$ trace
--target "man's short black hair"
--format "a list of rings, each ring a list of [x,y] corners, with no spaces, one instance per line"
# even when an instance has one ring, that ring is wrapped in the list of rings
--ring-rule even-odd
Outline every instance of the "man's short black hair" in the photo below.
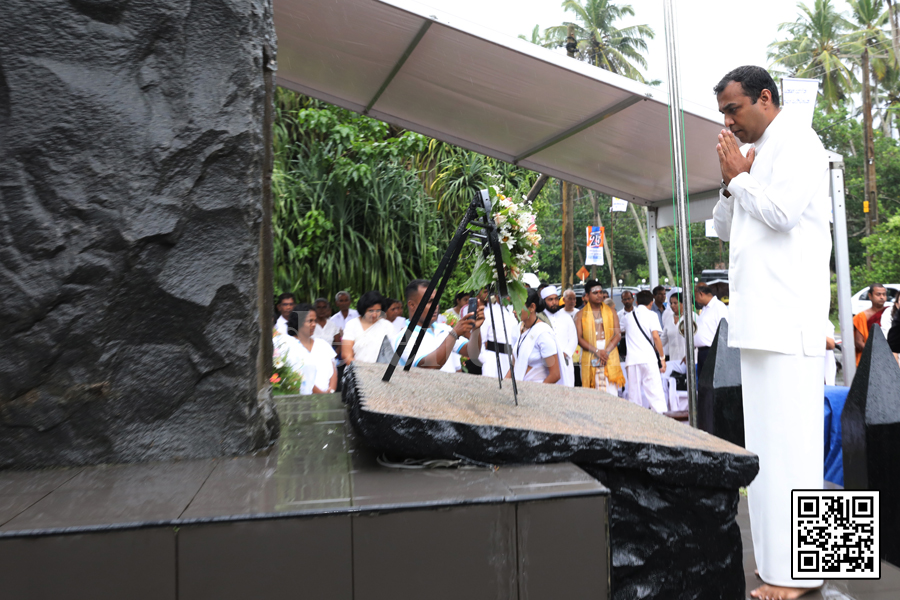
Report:
[[[417,294],[419,289],[423,287],[427,287],[430,282],[424,279],[416,279],[409,282],[405,289],[405,297],[408,302],[413,296]]]
[[[385,311],[389,308],[393,305],[393,304],[401,302],[399,300],[387,297],[384,297],[384,304],[383,308]]]
[[[714,93],[718,96],[733,81],[741,84],[744,94],[751,99],[751,103],[755,104],[761,95],[762,90],[767,89],[771,92],[773,104],[777,107],[781,105],[777,86],[768,71],[761,67],[749,65],[739,67],[727,73],[714,88]]]
[[[290,293],[282,293],[278,298],[276,304],[280,304],[283,300],[289,299],[291,300],[295,300],[294,294]]]
[[[588,295],[594,287],[602,287],[602,285],[599,281],[591,279],[584,283],[584,296]]]
[[[661,285],[657,285],[659,286],[654,287],[652,291],[652,295],[655,296],[661,291],[665,291],[665,287]]]
[[[620,295],[620,297],[624,298],[625,294],[627,294],[633,297],[635,295],[629,290],[623,290]]]
[[[650,291],[646,290],[641,290],[636,294],[635,299],[636,304],[643,306],[647,306],[653,302],[653,295]]]
[[[714,292],[712,288],[707,285],[703,284],[699,284],[696,286],[696,290],[704,294],[705,295],[714,295]]]
[[[869,288],[869,292],[868,292],[870,295],[873,294],[875,289],[877,288],[886,289],[885,285],[884,285],[880,283],[872,283]]]

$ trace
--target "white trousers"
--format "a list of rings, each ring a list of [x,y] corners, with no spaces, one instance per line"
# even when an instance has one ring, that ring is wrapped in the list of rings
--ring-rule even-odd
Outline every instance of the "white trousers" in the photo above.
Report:
[[[792,587],[816,587],[823,584],[823,580],[795,580],[791,578],[791,490],[796,489],[822,489],[824,477],[823,455],[824,449],[824,358],[780,354],[766,351],[741,349],[741,369],[746,449],[758,455],[760,468],[759,473],[748,488],[748,502],[755,558],[761,579],[768,584]]]
[[[658,413],[667,412],[667,405],[662,386],[661,374],[656,364],[638,364],[626,366],[627,391],[626,396],[629,401],[645,408],[649,408]]]

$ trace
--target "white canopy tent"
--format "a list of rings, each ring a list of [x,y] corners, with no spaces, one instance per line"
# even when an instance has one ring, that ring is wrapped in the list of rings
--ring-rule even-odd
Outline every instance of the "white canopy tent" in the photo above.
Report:
[[[274,0],[275,21],[278,38],[278,85],[437,139],[647,207],[649,211],[650,284],[658,285],[656,228],[674,224],[668,97],[666,93],[518,39],[506,38],[481,27],[409,0]],[[719,114],[694,105],[684,109],[684,142],[691,223],[709,219],[718,196],[720,171],[713,145],[722,126]],[[835,216],[836,249],[842,331],[852,331],[841,172],[835,169],[840,188],[834,190]],[[852,343],[845,347],[845,380],[849,382],[854,364]],[[833,167],[839,168],[840,156],[832,157]]]

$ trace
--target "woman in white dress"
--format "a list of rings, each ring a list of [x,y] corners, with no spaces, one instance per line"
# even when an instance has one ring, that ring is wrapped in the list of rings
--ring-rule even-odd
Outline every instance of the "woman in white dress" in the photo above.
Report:
[[[357,307],[360,317],[348,321],[345,326],[341,344],[342,357],[348,365],[355,360],[370,363],[376,362],[385,337],[390,344],[396,334],[393,324],[382,318],[384,308],[386,303],[383,297],[377,291],[371,291],[362,295],[358,302]]]
[[[543,312],[545,306],[537,289],[531,288],[528,292],[525,306],[521,312],[521,332],[514,348],[515,365],[514,370],[516,378],[521,381],[537,381],[550,384],[564,384],[561,374],[559,352],[555,334],[551,326],[538,318],[538,313]],[[507,377],[512,376],[508,372]]]
[[[333,393],[337,385],[337,372],[335,366],[336,354],[329,343],[312,337],[316,324],[316,313],[310,304],[300,304],[295,307],[288,320],[288,336],[283,340],[279,339],[277,343],[285,350],[287,360],[294,370],[302,374],[301,394]]]

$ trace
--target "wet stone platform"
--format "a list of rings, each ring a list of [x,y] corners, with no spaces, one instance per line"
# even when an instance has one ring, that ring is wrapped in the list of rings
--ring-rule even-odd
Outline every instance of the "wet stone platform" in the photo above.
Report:
[[[20,600],[45,599],[244,599],[266,597],[304,597],[328,600],[422,598],[510,598],[605,597],[608,593],[607,488],[572,464],[526,465],[457,469],[403,469],[386,467],[351,433],[339,395],[280,398],[281,436],[276,446],[255,455],[233,458],[0,473],[0,598]]]

